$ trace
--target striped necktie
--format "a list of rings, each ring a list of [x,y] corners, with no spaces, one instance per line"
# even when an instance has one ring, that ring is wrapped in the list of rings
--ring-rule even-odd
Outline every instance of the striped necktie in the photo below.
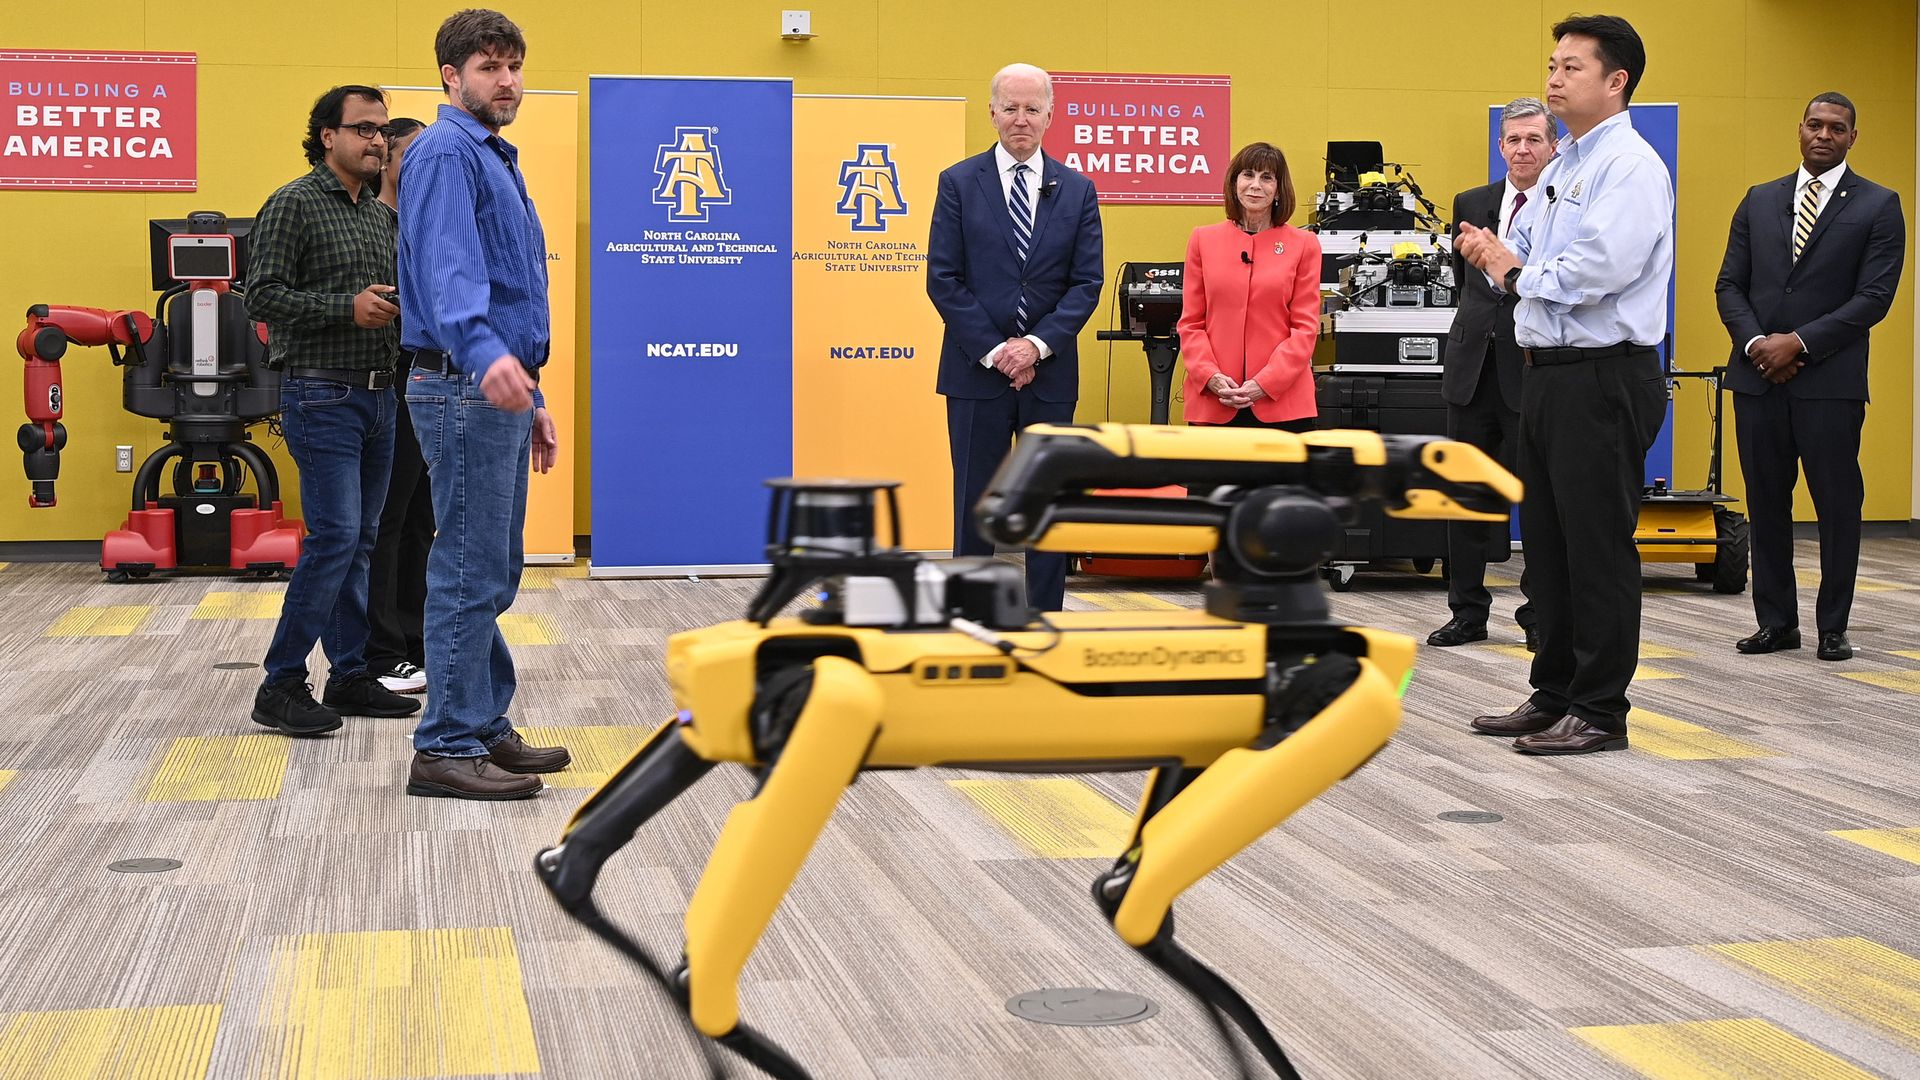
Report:
[[[1031,240],[1033,212],[1025,175],[1031,170],[1026,163],[1017,163],[1013,169],[1013,182],[1009,202],[1009,209],[1013,227],[1017,254],[1022,263],[1026,261]],[[1017,302],[1016,317],[1016,333],[1025,333],[1028,317],[1023,290]]]
[[[1794,263],[1799,259],[1810,237],[1818,212],[1818,197],[1823,186],[1820,179],[1814,177],[1807,185],[1798,207],[1792,245],[1792,256]]]

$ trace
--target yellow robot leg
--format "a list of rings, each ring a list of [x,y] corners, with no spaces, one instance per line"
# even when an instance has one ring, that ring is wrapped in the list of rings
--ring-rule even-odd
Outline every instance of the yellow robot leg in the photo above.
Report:
[[[755,797],[732,809],[685,915],[689,1004],[695,1028],[722,1041],[738,1024],[737,982],[742,969],[846,787],[852,782],[879,728],[883,696],[872,676],[852,660],[828,655],[814,660],[812,685],[789,736]]]
[[[1400,720],[1400,702],[1394,686],[1371,661],[1334,654],[1321,658],[1308,678],[1319,679],[1329,694],[1343,685],[1329,703],[1296,727],[1282,714],[1252,747],[1232,749],[1202,771],[1166,766],[1151,773],[1142,800],[1133,844],[1112,869],[1094,882],[1093,895],[1122,938],[1198,999],[1247,1076],[1247,1064],[1224,1021],[1231,1018],[1280,1080],[1298,1080],[1299,1074],[1250,1004],[1226,981],[1174,941],[1172,901],[1181,892],[1357,768],[1383,747]]]
[[[1140,839],[1129,857],[1134,866],[1113,918],[1116,931],[1129,945],[1142,946],[1153,940],[1175,897],[1364,763],[1384,746],[1400,721],[1401,704],[1395,688],[1370,660],[1361,658],[1354,683],[1319,714],[1266,749],[1237,748],[1222,755],[1139,827]]]

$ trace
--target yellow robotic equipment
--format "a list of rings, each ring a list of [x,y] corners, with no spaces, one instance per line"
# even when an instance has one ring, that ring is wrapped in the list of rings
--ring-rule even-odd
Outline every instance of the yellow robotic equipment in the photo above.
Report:
[[[770,575],[743,619],[672,636],[665,668],[678,711],[576,812],[559,843],[536,856],[537,873],[569,914],[643,968],[686,1010],[695,1029],[778,1079],[809,1075],[788,1054],[740,1022],[737,980],[844,789],[864,770],[928,766],[1043,772],[1149,771],[1130,843],[1093,885],[1093,898],[1121,938],[1199,999],[1244,1070],[1247,1062],[1222,1017],[1232,1020],[1277,1076],[1299,1075],[1253,1009],[1227,982],[1175,943],[1171,905],[1179,894],[1374,756],[1397,727],[1416,649],[1410,637],[1332,622],[1317,570],[1337,544],[1345,512],[1374,499],[1398,516],[1504,521],[1520,483],[1475,447],[1436,437],[1101,424],[1029,427],[975,509],[976,522],[997,542],[1045,551],[1151,553],[1195,542],[1215,558],[1203,612],[1029,612],[1017,567],[987,558],[933,562],[876,542],[877,504],[883,495],[897,545],[899,516],[892,482],[775,480],[768,532]],[[757,792],[730,812],[686,912],[684,960],[670,975],[593,903],[601,868],[650,818],[720,762],[741,763],[758,776]],[[1103,496],[1090,489],[1186,485],[1187,499]],[[781,611],[814,588],[820,603],[788,618]]]

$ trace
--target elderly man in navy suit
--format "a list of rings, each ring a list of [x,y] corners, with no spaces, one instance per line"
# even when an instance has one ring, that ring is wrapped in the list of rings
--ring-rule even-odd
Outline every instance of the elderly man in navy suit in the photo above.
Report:
[[[1820,660],[1843,661],[1854,655],[1846,632],[1855,587],[1864,492],[1859,453],[1868,389],[1869,330],[1888,314],[1904,265],[1905,225],[1898,194],[1851,171],[1845,160],[1857,137],[1855,106],[1839,93],[1822,93],[1808,104],[1798,131],[1803,163],[1796,173],[1752,188],[1736,210],[1716,291],[1720,314],[1733,339],[1727,385],[1734,393],[1736,438],[1751,520],[1753,594],[1759,630],[1735,643],[1739,652],[1753,654],[1801,648],[1793,559],[1792,502],[1797,475],[1803,467],[1818,519],[1822,576],[1815,608]]]
[[[1093,183],[1043,154],[1039,147],[1052,118],[1053,93],[1049,74],[1035,66],[1013,63],[996,74],[990,83],[989,110],[999,139],[993,149],[960,162],[941,173],[931,227],[927,292],[946,325],[936,388],[947,400],[955,501],[955,555],[988,555],[993,545],[975,529],[970,514],[1019,430],[1031,424],[1071,422],[1078,393],[1077,336],[1097,307],[1103,280],[1102,231]],[[1064,600],[1067,555],[1030,551],[1025,567],[1029,605],[1040,611],[1059,610]]]

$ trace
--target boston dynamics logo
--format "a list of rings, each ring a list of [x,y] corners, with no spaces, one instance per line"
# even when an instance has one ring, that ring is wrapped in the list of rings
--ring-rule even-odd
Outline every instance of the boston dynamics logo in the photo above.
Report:
[[[842,193],[835,212],[852,218],[851,227],[854,231],[885,232],[888,228],[886,217],[907,214],[908,207],[900,192],[897,165],[891,161],[888,144],[859,144],[854,159],[842,162],[839,180]]]
[[[658,148],[655,169],[661,180],[653,193],[653,203],[668,207],[668,219],[674,222],[704,223],[708,221],[708,210],[711,205],[731,205],[731,192],[725,181],[718,151],[713,139],[713,129],[704,127],[676,127],[674,141]]]

